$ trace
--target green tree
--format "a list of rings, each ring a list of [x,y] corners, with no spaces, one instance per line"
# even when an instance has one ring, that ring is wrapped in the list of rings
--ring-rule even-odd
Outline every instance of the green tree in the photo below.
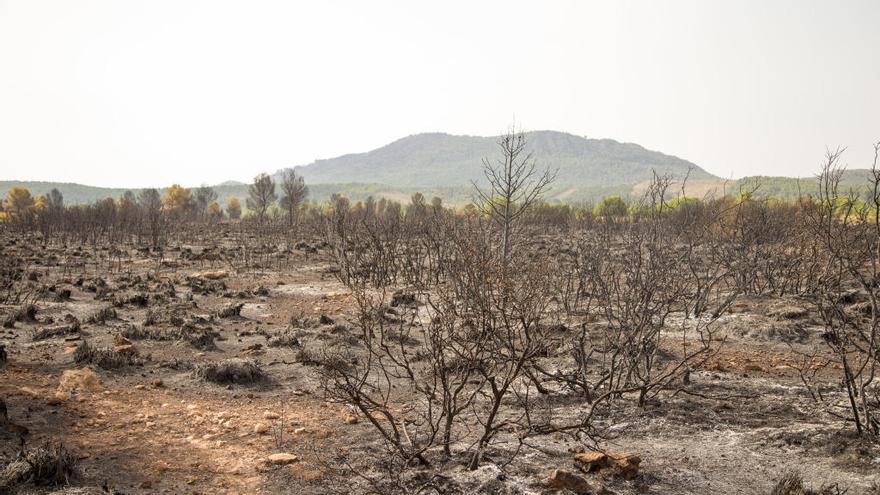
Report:
[[[625,201],[618,196],[609,196],[602,199],[595,209],[595,214],[600,217],[613,218],[622,218],[627,215],[628,207]]]

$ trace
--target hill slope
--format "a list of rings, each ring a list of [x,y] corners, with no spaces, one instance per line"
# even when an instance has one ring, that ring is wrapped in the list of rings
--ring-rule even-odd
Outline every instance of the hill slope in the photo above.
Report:
[[[372,151],[316,161],[308,165],[295,167],[305,178],[310,190],[309,201],[322,202],[332,193],[341,192],[358,201],[369,196],[390,198],[405,202],[412,193],[421,192],[427,196],[439,196],[449,204],[464,204],[473,197],[472,180],[482,182],[482,158],[498,158],[497,137],[456,136],[442,133],[429,133],[409,136]],[[688,161],[646,149],[638,145],[606,139],[596,140],[553,131],[528,132],[527,139],[538,169],[558,170],[553,189],[544,196],[549,201],[575,202],[594,201],[611,194],[640,197],[654,171],[681,179],[690,170],[687,194],[697,196],[735,191],[739,188],[751,189],[755,182],[760,183],[757,196],[796,197],[798,193],[815,193],[815,178],[749,177],[734,181],[723,181]],[[36,196],[58,187],[68,204],[91,203],[106,197],[119,197],[125,189],[95,187],[70,183],[11,181],[0,181],[0,198],[12,187],[25,186]],[[222,206],[229,197],[235,196],[244,204],[247,186],[234,180],[214,186]],[[851,170],[845,174],[842,187],[863,189],[867,178],[866,170]]]
[[[370,152],[346,155],[331,159],[319,160],[307,165],[294,168],[310,183],[378,183],[404,188],[462,187],[483,179],[481,168],[483,158],[493,159],[499,155],[496,137],[457,136],[439,133],[429,133],[409,136]],[[555,190],[604,188],[632,184],[649,179],[653,171],[682,178],[690,169],[693,180],[716,178],[688,161],[646,149],[636,144],[618,142],[610,139],[596,140],[553,131],[536,131],[527,133],[528,146],[539,169],[547,168],[558,171]]]

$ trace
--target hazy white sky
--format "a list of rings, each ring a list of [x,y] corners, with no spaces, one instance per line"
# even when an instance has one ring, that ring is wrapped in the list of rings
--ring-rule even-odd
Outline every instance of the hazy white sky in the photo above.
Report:
[[[162,186],[175,181],[190,185],[247,179],[262,171],[375,148],[406,135],[428,131],[484,135],[498,134],[514,119],[528,130],[550,129],[633,142],[690,160],[723,177],[757,174],[811,175],[827,146],[847,145],[849,166],[868,166],[872,143],[880,139],[880,1],[582,1],[293,2],[0,0],[0,179],[69,181],[106,186]]]

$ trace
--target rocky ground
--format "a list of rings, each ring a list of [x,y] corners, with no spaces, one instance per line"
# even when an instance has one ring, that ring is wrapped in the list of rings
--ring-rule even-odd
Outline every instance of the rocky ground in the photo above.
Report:
[[[75,459],[76,468],[69,477],[70,486],[122,493],[368,493],[370,484],[355,473],[383,477],[382,445],[372,427],[347,406],[326,400],[310,354],[329,347],[357,346],[353,301],[345,287],[334,278],[329,256],[316,246],[300,246],[261,269],[240,270],[202,255],[202,245],[166,251],[162,258],[132,251],[112,267],[97,250],[34,247],[8,239],[2,255],[25,271],[32,286],[46,288],[31,312],[21,304],[0,307],[0,344],[5,347],[6,362],[0,371],[0,395],[7,408],[0,437],[0,467],[14,464],[21,450],[61,444]],[[548,437],[534,448],[522,449],[508,464],[509,452],[489,452],[481,468],[471,472],[454,455],[425,493],[572,493],[584,480],[592,490],[618,493],[709,494],[769,493],[786,472],[798,471],[808,486],[831,493],[880,493],[880,449],[852,435],[846,424],[818,411],[796,372],[799,351],[821,349],[820,328],[805,302],[794,299],[741,298],[721,323],[726,344],[704,371],[692,373],[692,390],[640,408],[623,405],[603,416],[611,434],[603,448],[640,458],[634,467],[614,457],[591,464],[583,459],[583,447],[561,437]],[[40,477],[3,487],[0,475],[0,492],[43,493],[58,489],[37,486]],[[580,404],[560,404],[576,414]],[[828,376],[829,394],[838,385]]]

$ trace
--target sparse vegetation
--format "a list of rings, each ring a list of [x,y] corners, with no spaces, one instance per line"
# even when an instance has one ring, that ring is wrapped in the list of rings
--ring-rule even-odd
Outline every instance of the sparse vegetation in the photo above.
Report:
[[[265,212],[225,218],[211,212],[214,196],[207,189],[152,191],[82,207],[51,198],[52,211],[26,207],[1,222],[3,260],[0,264],[4,354],[11,381],[51,362],[50,380],[71,367],[105,369],[90,390],[0,384],[12,419],[45,429],[49,401],[58,415],[80,425],[76,435],[100,435],[111,406],[95,405],[105,415],[84,417],[56,404],[66,401],[115,400],[120,388],[141,395],[132,423],[157,432],[170,421],[196,443],[208,434],[214,452],[248,435],[276,435],[273,448],[281,451],[275,462],[317,471],[344,458],[332,472],[359,493],[377,485],[390,494],[432,489],[445,493],[584,487],[627,493],[701,492],[700,480],[666,475],[682,463],[701,479],[735,481],[735,474],[708,467],[768,456],[778,456],[778,467],[799,467],[805,458],[836,469],[832,475],[806,473],[777,479],[756,473],[757,490],[782,494],[869,490],[871,480],[859,480],[879,455],[876,340],[879,202],[844,190],[837,155],[831,155],[818,180],[820,195],[788,201],[762,199],[750,189],[714,199],[685,197],[674,177],[655,174],[637,198],[609,198],[595,206],[550,205],[539,201],[549,179],[521,153],[528,149],[512,134],[498,171],[510,164],[524,195],[502,198],[503,180],[469,208],[453,208],[415,193],[406,205],[386,199],[356,201],[336,194],[324,205],[302,203],[296,177],[282,184],[284,210],[271,204],[271,189],[262,178],[253,193],[266,200]],[[327,476],[297,481],[296,488],[321,493]],[[736,446],[718,439],[719,427],[738,435]],[[31,439],[10,419],[13,443]],[[687,451],[679,460],[663,457],[669,444]],[[271,413],[282,395],[286,402],[283,422]],[[259,472],[270,483],[278,483],[274,468]],[[224,436],[192,429],[218,426]],[[310,462],[303,444],[321,452]],[[247,453],[254,445],[242,441],[234,446]],[[615,444],[634,452],[605,452]]]

